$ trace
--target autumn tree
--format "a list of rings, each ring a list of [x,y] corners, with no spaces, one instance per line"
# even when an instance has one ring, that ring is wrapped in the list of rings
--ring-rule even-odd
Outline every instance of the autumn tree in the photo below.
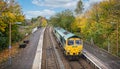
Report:
[[[8,3],[6,0],[2,0],[1,2],[0,0],[0,32],[2,36],[0,36],[0,38],[5,38],[5,39],[3,42],[1,39],[0,43],[1,42],[0,48],[3,48],[4,45],[4,49],[7,45],[8,46],[9,28],[10,23],[11,23],[12,29],[11,34],[12,32],[12,42],[18,41],[20,36],[18,29],[18,25],[16,25],[16,22],[23,22],[24,20],[24,16],[21,11],[21,8],[19,4],[13,0],[12,0],[12,4]]]
[[[93,40],[96,45],[108,51],[113,54],[118,55],[120,55],[119,51],[120,52],[119,44],[120,40],[119,38],[120,34],[119,35],[120,29],[120,23],[119,25],[120,21],[119,19],[120,17],[120,1],[118,0],[109,0],[107,1],[103,1],[99,3],[93,5],[91,9],[86,12],[85,12],[84,16],[85,14],[86,18],[82,16],[79,23],[81,23],[83,21],[86,23],[84,28],[82,29],[81,29],[83,36],[85,39],[86,40],[90,41],[91,40],[91,36]],[[85,22],[84,20],[85,18]]]

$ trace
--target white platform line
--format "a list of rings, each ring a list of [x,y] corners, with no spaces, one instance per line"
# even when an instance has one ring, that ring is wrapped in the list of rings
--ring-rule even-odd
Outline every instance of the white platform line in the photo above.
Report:
[[[41,69],[41,65],[42,57],[42,51],[43,41],[44,33],[45,29],[43,29],[42,33],[41,31],[40,39],[39,40],[37,49],[35,57],[33,64],[32,69]]]

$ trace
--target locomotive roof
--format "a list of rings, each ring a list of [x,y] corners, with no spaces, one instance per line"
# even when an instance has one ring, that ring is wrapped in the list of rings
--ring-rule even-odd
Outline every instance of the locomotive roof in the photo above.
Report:
[[[58,27],[56,27],[55,30],[66,40],[73,37],[79,37],[74,34],[67,31],[62,28]]]

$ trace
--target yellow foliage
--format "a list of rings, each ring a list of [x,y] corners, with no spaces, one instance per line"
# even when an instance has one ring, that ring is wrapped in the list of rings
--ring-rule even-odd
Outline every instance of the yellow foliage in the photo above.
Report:
[[[1,27],[0,25],[0,31],[4,32],[5,31],[5,27]]]
[[[8,17],[12,18],[10,19],[15,19],[15,15],[12,13],[8,12]]]
[[[82,30],[83,27],[84,29],[87,22],[87,19],[84,17],[83,17],[79,20],[81,20],[79,24],[79,26]]]
[[[10,12],[4,12],[6,13],[2,13],[2,16],[7,19],[7,21],[12,23],[15,22],[16,18],[14,14]]]
[[[24,21],[24,16],[20,16],[19,19],[22,21]]]
[[[42,25],[44,28],[47,24],[47,22],[45,18],[43,18],[42,21]]]
[[[23,22],[25,18],[23,17],[25,16],[20,15],[16,17],[18,21],[19,22]]]
[[[80,17],[76,17],[75,21],[74,22],[73,24],[72,22],[72,29],[75,30],[76,28],[76,27],[80,29],[82,33],[82,29],[84,29],[86,25],[87,21],[87,18],[83,17],[82,18]]]
[[[4,32],[7,25],[4,23],[0,21],[0,31]]]
[[[78,23],[76,18],[75,20],[71,25],[71,29],[74,31],[76,31],[78,27]]]

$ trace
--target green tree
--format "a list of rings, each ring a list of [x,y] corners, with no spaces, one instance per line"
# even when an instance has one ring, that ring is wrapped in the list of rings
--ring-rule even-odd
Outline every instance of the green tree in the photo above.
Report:
[[[71,26],[75,19],[75,18],[72,11],[68,9],[63,11],[59,13],[58,13],[54,16],[50,17],[50,21],[49,19],[50,23],[54,26],[58,26],[61,27],[70,31],[72,30]]]

